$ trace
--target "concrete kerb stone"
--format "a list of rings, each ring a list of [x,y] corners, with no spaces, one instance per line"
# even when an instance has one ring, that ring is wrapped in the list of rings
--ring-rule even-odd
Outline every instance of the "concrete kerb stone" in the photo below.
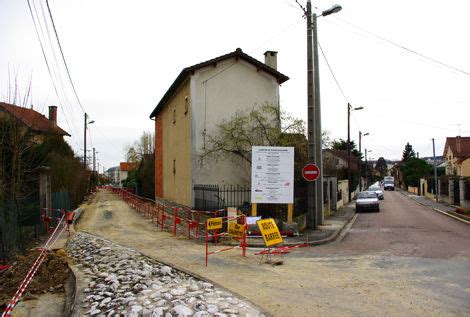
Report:
[[[281,246],[291,246],[299,244],[306,243],[310,246],[315,246],[327,244],[335,241],[347,225],[351,223],[355,219],[354,217],[356,213],[352,212],[342,223],[339,227],[334,230],[328,230],[330,232],[327,238],[317,239],[319,240],[312,239],[312,240],[305,238],[305,240],[297,239],[294,241],[289,241],[289,238],[285,239]],[[257,248],[265,248],[265,246],[263,238],[259,238],[261,242],[249,242],[246,247]],[[350,208],[349,206],[344,208]]]

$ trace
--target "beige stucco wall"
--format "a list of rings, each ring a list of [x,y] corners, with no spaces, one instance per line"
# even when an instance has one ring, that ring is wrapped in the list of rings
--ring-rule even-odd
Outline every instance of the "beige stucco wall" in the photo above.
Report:
[[[339,208],[346,205],[349,201],[348,192],[349,188],[349,184],[348,180],[341,180],[339,181],[338,182],[338,191],[342,190],[342,200],[338,200],[337,204],[337,208]]]
[[[275,78],[261,70],[257,70],[255,66],[242,60],[229,59],[214,66],[208,66],[197,71],[191,78],[191,92],[193,103],[193,125],[192,129],[193,145],[193,183],[206,184],[250,185],[251,169],[250,165],[240,160],[234,161],[220,157],[217,162],[205,160],[201,166],[197,161],[197,154],[204,148],[204,140],[203,133],[205,128],[207,135],[216,131],[217,125],[230,118],[239,110],[247,110],[252,109],[254,105],[261,105],[265,103],[279,105],[279,85]]]
[[[191,109],[190,104],[191,100],[189,79],[180,88],[160,112],[158,115],[162,117],[162,147],[163,151],[162,156],[163,166],[162,170],[163,182],[163,197],[177,203],[189,206],[192,206],[192,193],[191,172],[192,168],[191,159]],[[188,98],[188,110],[185,114],[185,108],[186,98]],[[175,122],[173,122],[173,113],[175,109]],[[175,161],[175,172],[173,167]]]
[[[470,175],[470,158],[469,158],[465,160],[459,165],[459,171],[458,175],[462,177],[469,177]]]

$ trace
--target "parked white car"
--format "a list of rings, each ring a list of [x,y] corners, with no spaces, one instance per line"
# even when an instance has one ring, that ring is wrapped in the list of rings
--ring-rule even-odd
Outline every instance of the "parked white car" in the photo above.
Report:
[[[380,207],[378,198],[376,193],[372,191],[364,191],[358,193],[356,201],[356,212],[367,211],[375,211],[379,212],[380,211]]]
[[[382,191],[380,186],[375,184],[373,185],[372,185],[366,190],[368,191],[372,191],[376,193],[379,200],[383,200],[384,198],[384,196],[383,191]]]

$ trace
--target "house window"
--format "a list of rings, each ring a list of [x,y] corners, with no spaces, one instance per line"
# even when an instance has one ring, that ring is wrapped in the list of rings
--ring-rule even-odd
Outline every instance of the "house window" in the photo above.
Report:
[[[174,125],[176,122],[176,108],[173,108],[173,121],[172,121]]]
[[[173,174],[176,174],[176,161],[174,158],[173,163]]]
[[[189,105],[189,100],[188,96],[185,96],[184,107],[184,114],[186,115],[188,113]]]

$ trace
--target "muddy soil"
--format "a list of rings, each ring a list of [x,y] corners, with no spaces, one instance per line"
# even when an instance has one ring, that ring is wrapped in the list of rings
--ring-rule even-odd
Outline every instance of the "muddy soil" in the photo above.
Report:
[[[55,253],[49,253],[46,257],[23,295],[22,300],[36,299],[38,295],[46,293],[63,293],[65,284],[70,272],[64,255],[59,255]],[[0,307],[6,305],[12,297],[25,277],[40,253],[38,250],[32,250],[26,254],[18,257],[13,263],[12,267],[0,274]],[[58,254],[64,254],[60,252]]]

